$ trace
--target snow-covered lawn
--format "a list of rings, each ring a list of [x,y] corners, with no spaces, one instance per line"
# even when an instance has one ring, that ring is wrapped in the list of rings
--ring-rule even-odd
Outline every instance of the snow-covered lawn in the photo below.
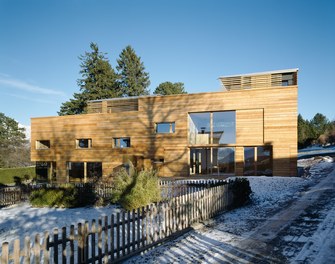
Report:
[[[300,160],[298,165],[310,168],[308,178],[288,177],[248,177],[253,192],[250,204],[244,207],[227,212],[214,219],[213,223],[206,227],[191,232],[173,242],[169,242],[144,255],[129,260],[129,263],[138,263],[142,262],[155,263],[188,262],[201,262],[200,256],[205,256],[210,247],[217,247],[218,251],[223,245],[230,247],[239,242],[242,237],[246,237],[265,219],[273,215],[289,203],[294,198],[298,197],[300,193],[316,183],[323,177],[328,174],[333,167],[332,158],[326,158]],[[110,215],[120,210],[112,206],[97,208],[58,209],[52,208],[33,208],[27,203],[8,207],[0,209],[0,242],[9,242],[17,238],[23,239],[26,236],[33,237],[34,234],[46,231],[52,232],[54,228],[68,227],[72,224],[76,225],[78,223],[87,220],[97,219],[104,215]]]
[[[105,215],[109,216],[113,213],[120,211],[121,210],[114,207],[116,206],[98,207],[92,207],[68,209],[54,208],[33,208],[27,203],[22,203],[22,204],[10,206],[0,209],[0,242],[10,241],[19,238],[22,242],[25,236],[29,236],[32,238],[35,234],[47,231],[52,232],[56,228],[60,229],[63,227],[69,227],[78,223],[83,223],[86,221],[90,221]]]

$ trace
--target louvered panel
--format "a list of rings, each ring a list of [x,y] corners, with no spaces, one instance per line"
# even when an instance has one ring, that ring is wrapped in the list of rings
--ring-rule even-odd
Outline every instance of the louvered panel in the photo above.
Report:
[[[138,111],[138,100],[137,98],[135,99],[128,99],[116,100],[112,100],[107,102],[107,112],[110,113],[114,113],[132,111]]]

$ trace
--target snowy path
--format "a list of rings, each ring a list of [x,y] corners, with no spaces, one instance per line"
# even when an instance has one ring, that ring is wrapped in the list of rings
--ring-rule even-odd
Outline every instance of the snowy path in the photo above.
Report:
[[[221,215],[208,224],[181,237],[144,254],[130,259],[126,263],[334,263],[335,253],[334,247],[335,227],[334,221],[335,207],[335,178],[334,163],[326,162],[317,164],[312,167],[313,179],[292,178],[288,179],[272,178],[259,179],[249,178],[251,186],[255,193],[251,205]],[[316,222],[307,215],[311,209],[318,211],[320,219]],[[312,223],[307,222],[311,219]]]

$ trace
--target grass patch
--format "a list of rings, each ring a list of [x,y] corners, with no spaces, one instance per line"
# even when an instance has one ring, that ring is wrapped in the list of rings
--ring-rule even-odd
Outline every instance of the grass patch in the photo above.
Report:
[[[25,167],[21,168],[0,168],[0,184],[11,184],[15,183],[14,178],[14,177],[18,177],[22,179],[22,181],[26,180],[27,179],[32,179],[36,177],[35,168],[36,167]]]

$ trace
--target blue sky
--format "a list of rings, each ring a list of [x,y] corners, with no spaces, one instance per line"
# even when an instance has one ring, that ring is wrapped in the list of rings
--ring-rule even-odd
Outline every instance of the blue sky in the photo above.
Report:
[[[300,0],[257,0],[205,1],[169,0],[142,1],[84,0],[32,1],[0,0],[0,111],[26,125],[30,125],[30,117],[51,116],[56,115],[62,103],[72,98],[73,93],[79,91],[76,81],[79,77],[80,63],[78,56],[89,50],[89,42],[96,42],[101,50],[106,52],[114,69],[118,57],[123,48],[130,44],[141,58],[150,75],[151,85],[151,93],[162,81],[183,82],[187,91],[193,93],[218,90],[220,86],[218,76],[295,68],[299,68],[299,112],[306,118],[310,119],[318,112],[325,114],[331,120],[335,119],[334,103],[335,47],[335,1],[320,0],[316,1]]]

